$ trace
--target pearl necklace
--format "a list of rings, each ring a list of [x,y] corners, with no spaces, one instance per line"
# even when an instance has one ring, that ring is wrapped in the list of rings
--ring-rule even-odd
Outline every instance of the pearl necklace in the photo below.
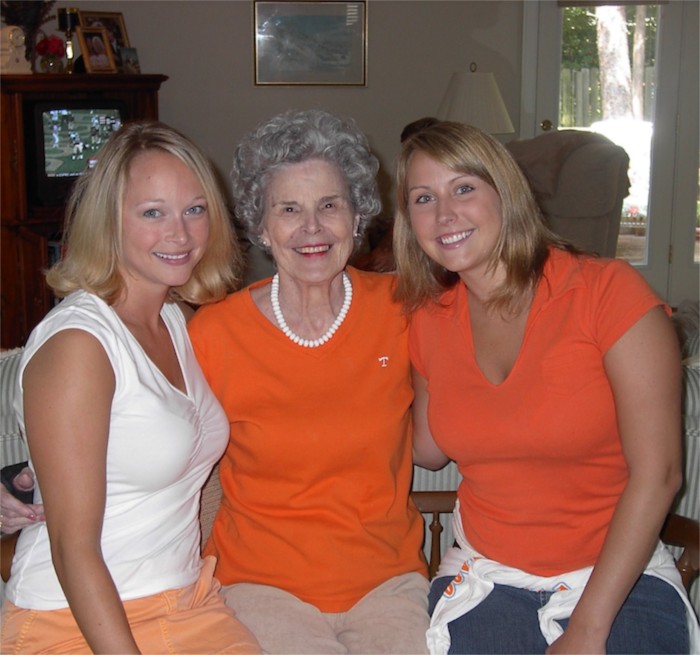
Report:
[[[315,348],[321,346],[330,340],[343,322],[349,310],[351,304],[353,291],[351,282],[348,275],[344,272],[343,274],[344,296],[344,301],[339,313],[333,323],[321,337],[313,340],[304,339],[296,334],[290,329],[285,320],[280,307],[279,298],[279,274],[275,274],[272,280],[270,293],[270,297],[273,313],[276,320],[283,333],[291,340],[298,345],[308,348]]]

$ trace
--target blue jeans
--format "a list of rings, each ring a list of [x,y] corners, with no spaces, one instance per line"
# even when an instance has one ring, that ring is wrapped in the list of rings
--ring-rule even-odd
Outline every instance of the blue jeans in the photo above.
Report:
[[[540,631],[537,612],[551,598],[552,592],[534,592],[496,584],[493,591],[475,608],[448,625],[451,641],[450,654],[469,654],[544,653],[548,646]],[[651,576],[642,575],[630,593],[614,622],[606,646],[607,653],[650,654],[677,654],[690,652],[685,605],[675,590],[667,582]],[[433,580],[429,596],[429,610],[431,615],[440,597],[452,578],[443,577]],[[560,624],[565,630],[569,620],[561,620]]]

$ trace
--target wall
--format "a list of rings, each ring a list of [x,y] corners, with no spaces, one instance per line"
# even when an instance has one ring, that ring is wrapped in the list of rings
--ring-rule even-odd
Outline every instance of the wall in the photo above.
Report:
[[[252,0],[196,1],[141,0],[137,2],[79,2],[77,6],[103,11],[122,11],[132,47],[137,47],[143,72],[164,73],[170,77],[161,92],[161,117],[166,121],[183,130],[205,147],[221,169],[227,173],[233,148],[242,135],[262,119],[287,108],[319,107],[352,116],[368,135],[384,167],[391,168],[402,126],[421,115],[435,113],[452,71],[465,68],[474,60],[482,71],[494,72],[514,121],[519,112],[521,3],[503,2],[368,0],[368,85],[364,87],[254,87],[253,79]]]
[[[255,87],[253,80],[253,0],[141,0],[137,2],[96,1],[57,2],[56,7],[70,6],[97,11],[122,11],[131,46],[137,48],[143,73],[165,73],[170,79],[163,85],[160,96],[160,115],[164,121],[185,132],[206,150],[227,180],[233,149],[243,134],[260,121],[284,109],[319,107],[354,118],[367,135],[381,163],[380,182],[387,210],[391,205],[391,173],[402,127],[415,118],[435,113],[453,70],[467,69],[473,60],[481,71],[494,73],[516,129],[519,112],[522,10],[521,0],[496,1],[368,0],[368,83],[366,87]]]

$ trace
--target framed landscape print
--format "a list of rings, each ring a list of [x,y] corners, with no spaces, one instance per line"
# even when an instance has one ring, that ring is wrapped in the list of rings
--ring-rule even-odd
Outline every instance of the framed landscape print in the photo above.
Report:
[[[365,1],[351,1],[321,0],[297,2],[255,0],[254,17],[255,85],[366,85],[367,19],[367,6]]]

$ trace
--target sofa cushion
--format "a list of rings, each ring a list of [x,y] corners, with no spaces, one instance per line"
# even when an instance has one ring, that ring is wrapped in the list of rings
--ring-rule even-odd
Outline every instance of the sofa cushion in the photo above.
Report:
[[[685,360],[699,354],[698,344],[699,342],[698,337],[700,330],[700,301],[684,300],[678,306],[672,315],[672,319],[677,332],[682,351],[682,356]]]
[[[219,475],[219,465],[217,464],[210,475],[202,490],[200,505],[201,547],[204,548],[209,537],[215,517],[221,504],[222,492]]]
[[[0,352],[0,460],[3,466],[27,460],[27,449],[19,431],[19,427],[14,410],[14,402],[17,391],[17,379],[20,360],[23,349],[19,348],[12,350]]]

